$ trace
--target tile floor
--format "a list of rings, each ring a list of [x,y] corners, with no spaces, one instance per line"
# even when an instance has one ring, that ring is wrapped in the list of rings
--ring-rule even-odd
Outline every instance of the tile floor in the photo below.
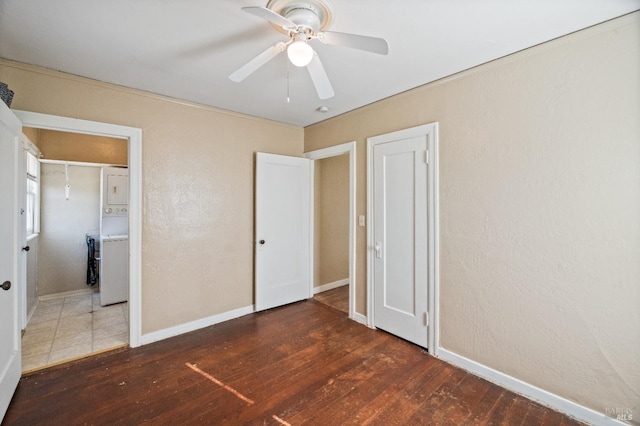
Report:
[[[39,302],[22,338],[22,370],[25,372],[66,361],[93,353],[128,344],[128,307],[127,302],[101,307],[98,292],[39,301]]]

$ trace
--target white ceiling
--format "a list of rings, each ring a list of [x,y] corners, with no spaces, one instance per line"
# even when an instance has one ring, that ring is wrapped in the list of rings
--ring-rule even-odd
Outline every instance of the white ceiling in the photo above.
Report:
[[[240,10],[245,6],[266,6],[267,0],[0,0],[0,57],[41,66],[103,81],[300,126],[306,126],[477,65],[639,9],[640,0],[407,0],[394,2],[375,0],[333,0],[335,15],[331,30],[386,38],[390,46],[389,56],[382,56],[346,48],[313,42],[336,92],[335,98],[320,101],[306,70],[290,66],[289,92],[292,102],[287,103],[287,62],[285,54],[280,55],[239,84],[229,81],[228,75],[268,47],[287,38],[268,23]],[[322,114],[315,109],[326,105],[330,112]]]

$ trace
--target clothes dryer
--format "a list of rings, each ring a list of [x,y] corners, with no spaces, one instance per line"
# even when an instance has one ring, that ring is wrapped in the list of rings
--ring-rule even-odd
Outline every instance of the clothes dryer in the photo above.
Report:
[[[128,235],[101,235],[100,244],[101,255],[100,268],[100,301],[102,306],[128,301],[129,285],[129,264]]]

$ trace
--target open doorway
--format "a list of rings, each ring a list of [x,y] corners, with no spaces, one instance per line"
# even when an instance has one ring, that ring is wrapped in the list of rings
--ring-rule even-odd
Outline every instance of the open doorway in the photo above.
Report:
[[[103,205],[107,197],[108,178],[113,170],[126,177],[128,173],[128,139],[90,135],[24,127],[23,132],[38,151],[38,167],[27,167],[27,183],[37,182],[36,191],[27,191],[27,214],[39,219],[33,226],[27,226],[26,311],[28,315],[22,342],[22,371],[28,372],[77,358],[127,345],[129,341],[127,300],[128,278],[127,180],[123,180],[120,191],[126,199],[117,207],[118,215],[106,215],[107,206]],[[109,238],[110,229],[118,226],[119,241]],[[112,273],[114,263],[117,277]],[[119,297],[105,298],[114,294]]]
[[[351,319],[355,316],[355,196],[355,142],[352,142],[306,153],[306,157],[314,160],[314,174],[313,185],[314,203],[313,214],[314,220],[312,244],[313,250],[313,276],[311,293],[319,301],[347,313]]]
[[[348,315],[349,311],[349,188],[349,163],[348,153],[314,161],[314,298],[318,301],[334,308]]]
[[[141,273],[140,269],[141,265],[141,147],[142,137],[140,129],[104,123],[95,122],[21,111],[14,111],[25,127],[37,129],[41,131],[51,131],[98,136],[104,138],[114,138],[124,142],[129,175],[127,187],[128,197],[127,217],[128,225],[128,280],[129,284],[126,306],[121,304],[115,308],[113,314],[119,309],[128,324],[126,328],[129,346],[135,347],[140,345],[141,333]],[[70,161],[69,165],[84,167],[85,171],[94,166],[101,166],[101,163]],[[83,310],[90,304],[92,310],[94,305],[94,295],[90,294],[92,300],[80,301],[82,308],[76,308]],[[110,164],[122,165],[120,161],[115,162],[109,161]],[[86,240],[81,242],[84,251]],[[26,306],[27,302],[25,297],[22,304]],[[71,311],[77,309],[68,305]],[[70,195],[75,194],[71,188]],[[66,300],[63,300],[63,310]]]

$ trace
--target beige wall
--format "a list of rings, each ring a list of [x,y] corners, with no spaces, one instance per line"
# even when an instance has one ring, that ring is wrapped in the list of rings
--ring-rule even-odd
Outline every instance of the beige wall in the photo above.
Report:
[[[613,407],[628,407],[640,413],[640,206],[640,13],[635,13],[382,101],[305,129],[305,151],[357,140],[357,215],[366,212],[366,137],[438,121],[440,133],[440,345],[456,353],[600,412]],[[365,276],[366,237],[364,227],[357,230],[357,275]],[[365,313],[365,279],[357,288],[357,312]]]
[[[13,106],[19,109],[143,128],[143,285],[142,327],[146,333],[252,304],[253,172],[255,150],[294,155],[309,151],[353,140],[358,141],[357,214],[365,214],[365,154],[367,137],[430,122],[440,122],[441,343],[444,348],[601,412],[610,407],[629,407],[640,413],[640,312],[636,307],[640,296],[640,97],[640,13],[635,13],[406,93],[307,128],[302,129],[199,106],[6,61],[0,61],[0,80],[8,83],[16,93]],[[365,277],[365,228],[357,228],[358,276]],[[365,313],[364,279],[357,290],[357,312]]]
[[[349,278],[349,155],[345,154],[315,161],[315,203],[314,207],[315,229],[314,242],[315,246],[314,285],[318,286]]]
[[[86,289],[87,253],[85,234],[99,235],[100,231],[100,194],[101,168],[69,165],[68,169],[70,189],[70,195],[67,201],[65,194],[65,166],[61,164],[41,164],[40,182],[41,192],[41,224],[37,262],[38,295],[42,296]]]
[[[58,160],[125,165],[128,164],[127,153],[128,146],[127,140],[114,138],[57,131],[45,130],[39,130],[39,137],[37,145],[42,154],[42,158]]]
[[[214,109],[12,62],[0,60],[0,80],[9,84],[15,92],[13,108],[23,110],[142,128],[143,133],[142,280],[142,332],[149,333],[253,304],[253,201],[254,159],[256,151],[300,156],[303,151],[303,129],[247,116]]]
[[[31,128],[27,127],[23,127],[23,134],[25,134],[32,143],[37,146],[39,145],[40,137],[40,129]],[[40,149],[39,146],[38,149]]]

